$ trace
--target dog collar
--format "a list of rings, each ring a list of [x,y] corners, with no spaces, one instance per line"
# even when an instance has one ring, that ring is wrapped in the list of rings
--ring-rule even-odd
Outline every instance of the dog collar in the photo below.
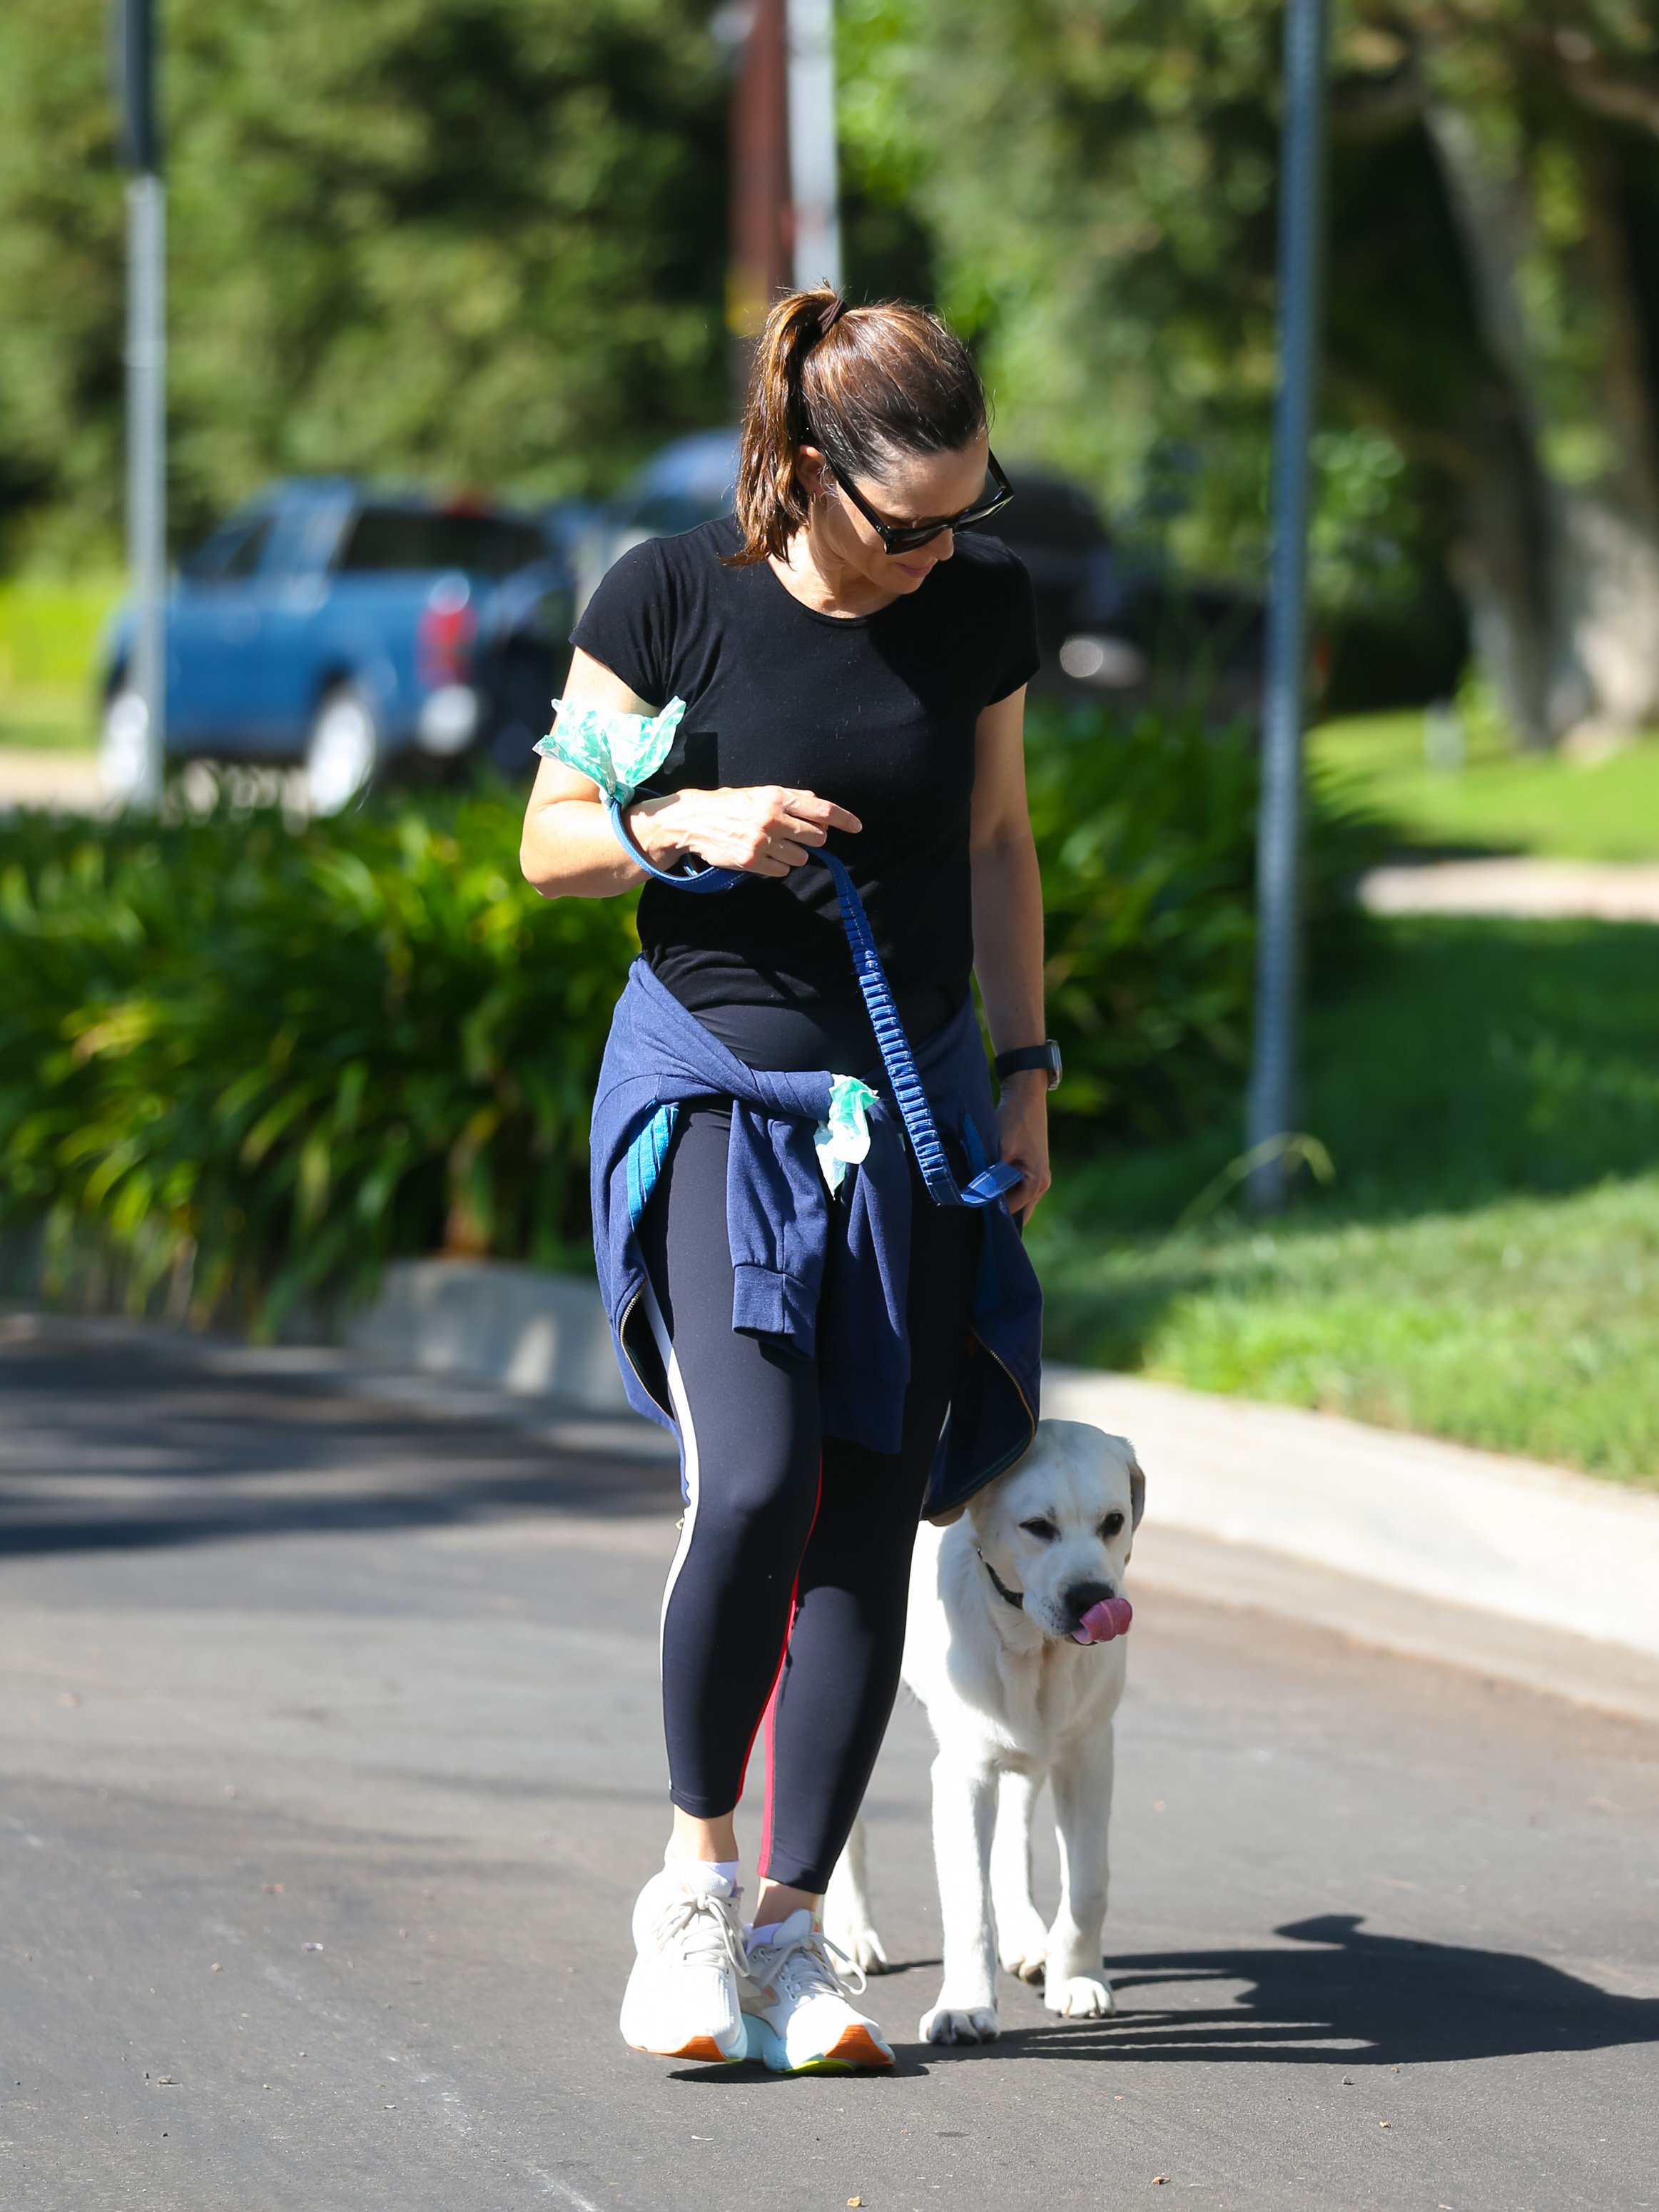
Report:
[[[996,1591],[1005,1602],[1017,1609],[1024,1611],[1024,1594],[1012,1589],[1003,1583],[982,1552],[976,1549],[976,1553],[984,1565]]]

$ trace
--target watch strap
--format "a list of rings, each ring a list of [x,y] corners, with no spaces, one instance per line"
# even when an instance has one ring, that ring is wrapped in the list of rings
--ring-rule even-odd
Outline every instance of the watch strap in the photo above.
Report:
[[[1041,1070],[1048,1074],[1050,1089],[1057,1085],[1061,1073],[1061,1058],[1059,1045],[1054,1040],[1049,1039],[1040,1044],[1013,1048],[996,1055],[993,1065],[999,1081],[1018,1073]]]

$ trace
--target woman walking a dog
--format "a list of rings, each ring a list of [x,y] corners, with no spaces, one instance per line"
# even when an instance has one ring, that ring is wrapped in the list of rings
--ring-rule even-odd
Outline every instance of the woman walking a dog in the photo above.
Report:
[[[574,660],[526,819],[523,867],[544,896],[610,896],[640,885],[640,957],[615,1017],[594,1109],[592,1179],[599,1273],[631,1399],[678,1434],[687,1510],[660,1615],[663,1699],[674,1819],[664,1864],[640,1893],[621,2029],[634,2048],[682,2058],[761,2059],[778,2071],[890,2065],[880,2028],[854,2009],[817,1916],[880,1745],[897,1684],[917,1518],[951,1510],[1025,1451],[1036,1422],[1041,1297],[1016,1231],[1048,1186],[1045,1091],[1059,1071],[1042,1024],[1041,899],[1023,775],[1023,696],[1039,661],[1030,580],[995,538],[962,533],[1011,495],[988,447],[986,399],[966,347],[935,316],[903,303],[850,308],[828,290],[781,298],[761,336],[743,430],[734,516],[628,552],[606,574],[574,633]],[[745,1925],[734,1811],[763,1716],[768,1778],[753,1918]],[[667,737],[674,742],[653,774],[630,789],[605,748]],[[976,976],[1002,1085],[994,1109],[969,981]]]

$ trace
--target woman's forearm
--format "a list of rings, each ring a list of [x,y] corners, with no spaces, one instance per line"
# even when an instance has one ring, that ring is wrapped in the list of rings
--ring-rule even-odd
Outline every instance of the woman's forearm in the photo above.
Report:
[[[570,896],[596,897],[617,896],[642,883],[645,874],[618,844],[604,807],[592,800],[564,799],[541,805],[528,814],[521,842],[520,863],[526,879],[546,898]]]
[[[1042,1042],[1045,1034],[1043,1007],[1043,929],[1040,874],[1029,827],[975,852],[972,860],[972,896],[975,972],[994,1048],[1000,1052]]]

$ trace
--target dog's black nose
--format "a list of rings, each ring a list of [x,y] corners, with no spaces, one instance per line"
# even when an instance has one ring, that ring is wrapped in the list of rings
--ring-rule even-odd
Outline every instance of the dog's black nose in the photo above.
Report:
[[[1068,1586],[1063,1594],[1064,1601],[1073,1621],[1079,1624],[1090,1608],[1103,1601],[1115,1597],[1117,1594],[1113,1585],[1091,1580]]]

